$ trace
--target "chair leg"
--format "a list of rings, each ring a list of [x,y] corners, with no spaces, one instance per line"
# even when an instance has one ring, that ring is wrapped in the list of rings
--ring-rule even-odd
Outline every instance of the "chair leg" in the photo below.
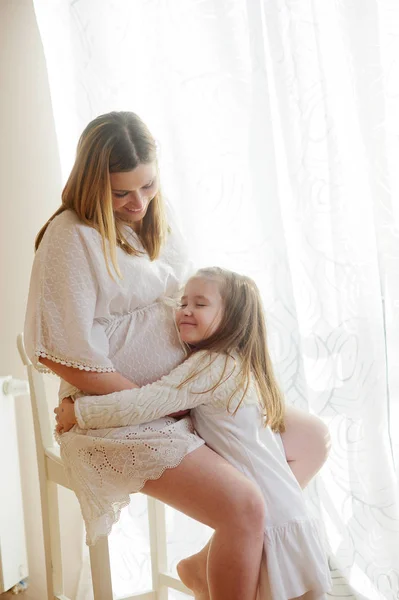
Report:
[[[167,586],[161,584],[160,578],[160,574],[166,573],[168,569],[167,562],[167,542],[165,512],[165,505],[153,498],[147,497],[150,541],[152,578],[153,588],[157,595],[157,600],[168,600],[168,590]]]
[[[109,553],[108,538],[106,537],[101,537],[94,546],[90,546],[90,561],[94,596],[94,600],[112,600],[113,598],[112,584]]]
[[[51,481],[47,481],[48,512],[49,520],[49,531],[51,554],[51,560],[52,580],[54,595],[56,597],[63,596],[64,590],[62,563],[61,541],[60,528],[58,495],[57,484]],[[44,542],[48,547],[48,543]]]

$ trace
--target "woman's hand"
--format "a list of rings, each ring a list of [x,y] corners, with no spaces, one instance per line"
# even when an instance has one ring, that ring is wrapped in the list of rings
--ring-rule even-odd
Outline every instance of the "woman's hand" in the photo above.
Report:
[[[56,415],[56,432],[62,434],[67,432],[77,423],[75,413],[73,400],[69,397],[63,399],[61,403],[58,407],[53,410]]]

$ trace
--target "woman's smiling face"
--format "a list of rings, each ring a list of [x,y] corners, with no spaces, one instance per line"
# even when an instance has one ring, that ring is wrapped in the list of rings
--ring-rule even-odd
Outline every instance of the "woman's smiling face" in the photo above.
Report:
[[[155,163],[140,164],[133,171],[110,173],[110,178],[111,184],[114,213],[121,218],[133,224],[138,223],[144,218],[150,203],[157,193],[159,188],[157,173],[157,168]]]

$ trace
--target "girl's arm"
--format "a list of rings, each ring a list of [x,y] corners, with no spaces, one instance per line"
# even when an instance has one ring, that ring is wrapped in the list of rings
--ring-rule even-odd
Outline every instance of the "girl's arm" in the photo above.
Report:
[[[84,429],[90,429],[126,426],[149,422],[175,412],[196,407],[200,405],[217,401],[212,389],[222,377],[222,382],[217,389],[219,401],[221,397],[227,402],[228,396],[234,389],[234,383],[235,377],[231,375],[235,369],[234,360],[223,355],[217,355],[209,356],[202,352],[194,355],[167,375],[157,382],[135,389],[121,391],[104,396],[87,396],[76,399],[74,406],[76,419],[79,426]],[[201,372],[192,380],[179,387],[197,368],[199,364]]]

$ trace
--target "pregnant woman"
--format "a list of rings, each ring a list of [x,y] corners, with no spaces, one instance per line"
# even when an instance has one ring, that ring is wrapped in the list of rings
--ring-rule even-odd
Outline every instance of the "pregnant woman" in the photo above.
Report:
[[[184,353],[176,331],[173,312],[166,299],[175,296],[188,274],[187,255],[172,216],[167,211],[160,192],[154,140],[143,122],[133,113],[122,112],[103,115],[88,124],[80,139],[75,163],[62,195],[62,205],[38,234],[26,316],[25,333],[28,354],[37,368],[51,370],[61,377],[60,399],[82,393],[100,395],[144,385],[161,378],[184,360]],[[99,500],[87,538],[108,534],[130,494],[139,491],[155,497],[216,530],[207,554],[209,590],[212,600],[255,600],[263,543],[264,513],[263,499],[256,485],[204,444],[194,432],[189,416],[177,420],[168,416],[146,425],[133,426],[118,439],[101,436],[86,436],[81,446],[82,457],[101,475],[102,495],[107,491],[113,499],[112,513]],[[305,485],[325,460],[328,442],[326,429],[319,420],[287,407],[285,432],[282,436],[286,457],[300,484]],[[61,453],[69,456],[61,435]]]

